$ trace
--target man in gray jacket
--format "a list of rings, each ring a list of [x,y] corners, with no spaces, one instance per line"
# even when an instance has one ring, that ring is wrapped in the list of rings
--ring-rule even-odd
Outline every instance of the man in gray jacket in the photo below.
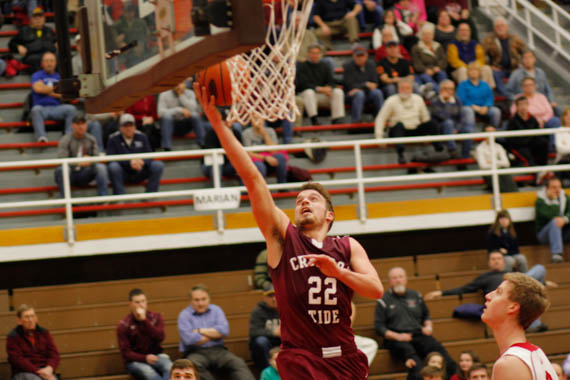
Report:
[[[72,120],[72,132],[64,135],[59,142],[58,149],[58,158],[99,156],[99,150],[97,142],[94,136],[87,133],[87,122],[84,114],[80,112],[76,114]],[[80,163],[70,166],[70,184],[73,186],[87,186],[94,178],[96,181],[98,195],[107,195],[108,191],[108,178],[107,167],[102,163],[97,163],[87,162],[85,163]],[[63,175],[63,171],[60,165],[55,172],[55,179],[60,191],[61,197],[64,198]]]
[[[201,110],[196,100],[195,94],[186,87],[185,80],[176,86],[171,90],[161,93],[158,98],[157,112],[160,119],[161,131],[161,147],[166,151],[172,150],[172,139],[173,135],[182,136],[193,130],[196,136],[196,140],[200,147],[204,146],[205,130],[204,123],[200,116]]]

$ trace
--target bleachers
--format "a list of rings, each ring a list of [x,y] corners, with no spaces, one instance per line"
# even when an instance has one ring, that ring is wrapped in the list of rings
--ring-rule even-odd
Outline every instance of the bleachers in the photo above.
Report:
[[[250,278],[252,271],[244,270],[193,275],[174,276],[68,285],[14,289],[11,298],[12,307],[26,302],[35,305],[40,325],[49,328],[61,353],[61,364],[59,370],[66,378],[103,378],[107,380],[126,380],[123,364],[117,348],[115,327],[118,321],[128,313],[126,296],[131,288],[140,287],[147,293],[150,310],[163,312],[165,320],[166,339],[163,346],[172,357],[178,357],[177,314],[189,304],[188,288],[199,282],[207,285],[211,290],[212,302],[219,305],[225,310],[230,326],[230,334],[225,342],[232,351],[249,361],[248,337],[249,313],[261,298],[260,292],[251,289]],[[372,261],[387,288],[387,273],[391,267],[402,266],[409,274],[409,288],[425,293],[435,289],[465,283],[486,269],[486,251],[467,251],[463,252],[378,259]],[[427,302],[434,325],[434,336],[443,343],[455,359],[461,350],[470,348],[479,353],[483,361],[490,363],[498,356],[497,348],[490,331],[482,323],[451,318],[452,309],[463,303],[479,303],[483,301],[481,294],[470,294],[462,297],[452,296]],[[530,341],[541,345],[548,355],[562,354],[570,350],[567,342],[570,337],[570,280],[570,264],[547,264],[547,279],[558,282],[561,287],[548,290],[553,305],[542,320],[550,326],[550,332],[529,335]],[[356,334],[376,338],[373,325],[375,302],[356,296],[357,314],[354,327]],[[371,379],[401,378],[404,370],[402,364],[392,359],[386,350],[381,349],[371,367]],[[15,324],[14,311],[0,313],[0,378],[8,377],[9,366],[6,362],[5,335]],[[544,262],[545,250],[538,246],[522,247],[529,259],[529,263]],[[0,294],[0,299],[8,307],[8,293]]]

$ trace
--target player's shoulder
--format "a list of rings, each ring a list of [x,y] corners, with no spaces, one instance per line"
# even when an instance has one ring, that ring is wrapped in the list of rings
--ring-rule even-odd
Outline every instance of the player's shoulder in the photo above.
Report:
[[[497,379],[508,380],[532,380],[532,375],[530,370],[528,366],[522,359],[517,356],[511,355],[503,355],[496,361],[493,367],[493,378]]]

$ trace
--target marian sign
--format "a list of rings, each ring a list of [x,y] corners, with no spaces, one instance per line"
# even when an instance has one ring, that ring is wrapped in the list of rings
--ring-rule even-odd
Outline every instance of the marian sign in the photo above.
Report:
[[[198,190],[193,192],[195,210],[200,211],[210,210],[233,209],[238,208],[240,203],[240,191],[236,189],[211,189],[209,190]]]

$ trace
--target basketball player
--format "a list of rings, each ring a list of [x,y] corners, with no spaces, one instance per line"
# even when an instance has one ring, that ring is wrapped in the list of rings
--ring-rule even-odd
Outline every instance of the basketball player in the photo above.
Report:
[[[498,288],[485,296],[486,300],[484,312],[481,318],[492,330],[501,355],[493,367],[492,380],[557,380],[558,378],[550,362],[541,348],[528,342],[525,335],[525,329],[545,311],[549,305],[545,287],[539,282],[526,274],[518,273],[509,273],[504,275],[504,280]]]
[[[266,241],[268,264],[275,289],[281,321],[282,350],[276,360],[281,378],[285,380],[323,380],[352,379],[359,380],[368,378],[368,364],[366,356],[356,348],[350,319],[353,290],[365,298],[380,299],[383,294],[383,286],[363,247],[355,239],[348,237],[327,237],[334,220],[334,213],[329,194],[320,184],[314,183],[305,184],[296,199],[295,214],[295,225],[291,224],[288,216],[276,206],[263,178],[242,146],[230,131],[224,127],[213,96],[208,100],[205,86],[201,88],[195,83],[194,90],[229,159],[234,166],[247,188],[254,217]]]

